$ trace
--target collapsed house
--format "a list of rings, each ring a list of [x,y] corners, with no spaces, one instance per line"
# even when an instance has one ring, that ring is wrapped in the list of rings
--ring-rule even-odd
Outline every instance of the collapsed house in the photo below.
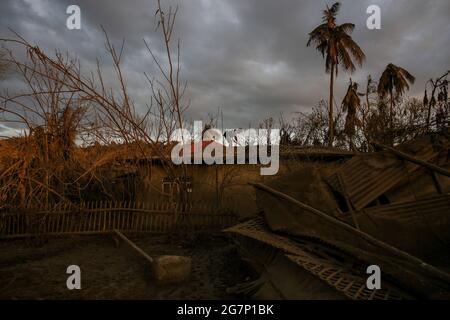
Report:
[[[394,148],[378,145],[376,152],[355,155],[349,160],[336,164],[332,170],[328,167],[319,165],[313,168],[303,168],[269,182],[254,184],[260,216],[226,230],[234,235],[242,256],[250,263],[257,276],[257,280],[235,287],[235,291],[247,293],[259,298],[316,299],[348,298],[353,299],[449,298],[450,294],[450,259],[449,255],[450,235],[450,141],[448,133],[426,135]],[[369,290],[366,285],[367,275],[366,270],[369,265],[378,265],[382,273],[382,288],[378,290]]]

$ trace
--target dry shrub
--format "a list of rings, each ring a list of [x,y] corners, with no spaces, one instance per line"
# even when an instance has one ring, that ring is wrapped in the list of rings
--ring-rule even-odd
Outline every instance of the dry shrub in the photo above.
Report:
[[[50,56],[18,35],[13,39],[0,39],[4,43],[14,48],[7,50],[1,61],[12,65],[26,85],[26,90],[13,96],[7,92],[1,95],[2,103],[0,107],[3,122],[18,125],[23,131],[22,137],[3,140],[0,146],[0,176],[2,196],[1,202],[11,204],[55,203],[61,201],[81,201],[95,189],[104,198],[114,198],[111,182],[114,177],[135,172],[139,161],[158,156],[169,176],[179,176],[179,171],[170,160],[169,139],[174,130],[184,126],[183,114],[187,107],[181,103],[185,87],[180,78],[179,40],[172,46],[172,36],[177,9],[163,10],[158,0],[155,16],[161,33],[167,61],[159,61],[148,44],[144,44],[161,73],[160,79],[148,77],[150,96],[150,102],[144,116],[137,111],[129,94],[121,67],[123,44],[118,50],[110,41],[105,30],[106,48],[112,61],[118,90],[105,87],[105,80],[99,62],[96,69],[83,75],[80,62],[58,51]],[[21,59],[20,50],[26,53],[26,59]]]

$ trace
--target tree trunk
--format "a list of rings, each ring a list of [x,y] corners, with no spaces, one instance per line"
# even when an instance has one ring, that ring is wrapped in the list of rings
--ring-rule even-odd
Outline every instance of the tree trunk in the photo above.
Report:
[[[428,132],[430,129],[431,115],[432,107],[431,103],[432,99],[430,98],[430,100],[428,104],[428,110],[427,117],[426,128]],[[430,97],[433,97],[434,97],[435,91],[437,87],[435,86],[433,82],[432,81],[433,87],[433,89]]]
[[[394,144],[394,136],[393,119],[393,108],[394,104],[392,88],[390,91],[390,111],[389,115],[390,119],[390,143],[392,147]]]
[[[333,63],[331,66],[330,85],[330,89],[329,108],[329,146],[331,147],[333,143],[334,137],[334,132],[333,113],[333,97],[334,77],[334,72],[335,66]]]

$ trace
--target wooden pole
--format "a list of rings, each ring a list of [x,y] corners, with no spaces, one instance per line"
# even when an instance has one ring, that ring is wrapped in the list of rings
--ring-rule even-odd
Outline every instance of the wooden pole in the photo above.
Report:
[[[380,148],[383,148],[393,153],[399,157],[403,159],[419,165],[429,169],[445,176],[450,177],[450,171],[425,161],[416,158],[412,156],[398,150],[381,144],[375,143],[372,144]]]
[[[141,249],[135,244],[130,240],[122,233],[119,230],[115,229],[114,230],[115,234],[128,244],[134,249],[142,256],[152,264],[154,263],[154,259]]]

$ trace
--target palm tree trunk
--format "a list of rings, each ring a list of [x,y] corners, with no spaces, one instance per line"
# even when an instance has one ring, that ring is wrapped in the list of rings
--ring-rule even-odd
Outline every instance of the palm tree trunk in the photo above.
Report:
[[[334,132],[333,113],[333,98],[334,78],[334,72],[335,66],[333,63],[331,66],[330,85],[330,89],[329,108],[329,146],[332,146],[334,138]]]

